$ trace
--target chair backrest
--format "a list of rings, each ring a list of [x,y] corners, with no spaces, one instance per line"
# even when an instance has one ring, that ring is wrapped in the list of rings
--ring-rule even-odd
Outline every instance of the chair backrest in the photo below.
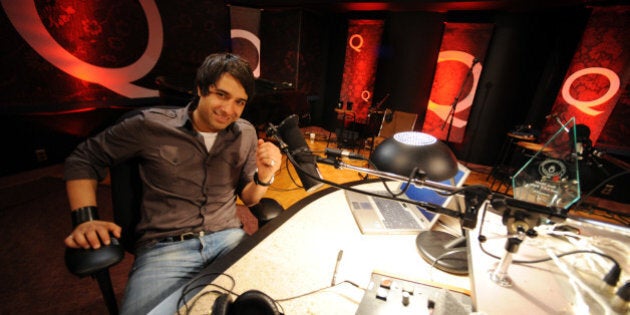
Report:
[[[383,118],[381,125],[378,136],[383,138],[387,138],[392,137],[395,133],[403,131],[412,131],[414,128],[416,120],[418,115],[414,113],[411,113],[395,110],[386,109]]]
[[[187,84],[178,83],[182,86],[178,86],[171,81],[175,81],[172,79],[168,80],[166,76],[158,76],[155,81],[158,89],[160,100],[163,105],[176,106],[183,106],[190,102],[194,98],[195,94],[193,91],[193,86],[187,86]]]
[[[113,212],[114,222],[122,227],[122,232],[120,242],[124,249],[130,253],[134,253],[135,243],[139,236],[135,234],[135,228],[140,219],[140,211],[142,196],[142,184],[139,173],[138,160],[132,159],[111,167],[110,170]]]
[[[140,218],[140,209],[142,201],[143,192],[142,183],[139,172],[139,158],[133,158],[110,167],[111,191],[114,222],[122,228],[120,243],[127,252],[134,253],[135,243],[139,237],[135,232],[135,228],[139,222]],[[118,120],[118,123],[126,119],[139,114],[143,108],[132,110],[122,115]],[[165,106],[165,108],[176,108],[178,107]]]

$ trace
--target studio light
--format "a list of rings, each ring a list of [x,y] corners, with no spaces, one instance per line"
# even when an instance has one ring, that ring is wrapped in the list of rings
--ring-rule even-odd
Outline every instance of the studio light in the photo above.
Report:
[[[441,181],[452,178],[456,175],[458,170],[457,161],[454,155],[448,146],[431,135],[424,133],[412,131],[401,132],[386,140],[376,147],[370,158],[373,164],[379,170],[393,173],[404,176],[417,177],[434,181]]]

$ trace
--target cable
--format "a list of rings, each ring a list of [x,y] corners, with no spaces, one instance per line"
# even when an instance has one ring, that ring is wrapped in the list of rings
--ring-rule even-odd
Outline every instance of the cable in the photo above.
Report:
[[[592,254],[596,254],[606,258],[613,262],[613,264],[619,269],[619,264],[612,256],[599,252],[592,250],[574,250],[555,255],[559,258],[570,255],[585,253]],[[511,262],[518,264],[532,264],[546,262],[552,260],[549,256],[548,258],[544,258],[532,260],[514,260]],[[502,258],[489,252],[482,245],[485,240],[483,241],[480,240],[479,245],[482,251],[487,255],[498,260]]]
[[[387,186],[387,182],[384,178],[380,178],[383,185],[386,189],[389,194],[393,197],[397,197],[406,193],[408,190],[411,184],[411,177],[412,179],[416,173],[417,175],[419,170],[418,167],[414,167],[411,173],[408,177],[408,179],[404,187],[400,192],[396,193],[392,192],[388,185]]]
[[[310,295],[315,294],[320,292],[331,288],[336,287],[344,283],[347,283],[355,287],[364,291],[367,291],[367,289],[361,287],[357,284],[353,282],[348,280],[344,280],[332,286],[328,286],[324,287],[308,292],[294,296],[286,298],[280,299],[276,299],[277,302],[284,302],[292,300],[297,299]]]
[[[180,315],[180,311],[181,307],[185,306],[187,315],[191,311],[187,301],[186,296],[191,292],[199,288],[204,288],[210,285],[221,289],[227,292],[232,292],[236,284],[235,279],[231,276],[227,274],[221,273],[209,273],[205,274],[202,274],[194,278],[187,284],[182,288],[182,292],[178,300],[177,305],[177,314]],[[210,283],[194,284],[199,280],[210,276],[215,276],[214,280],[220,276],[224,276],[228,278],[231,282],[231,288],[229,289],[223,287],[215,284]],[[194,302],[195,302],[199,299],[195,299]],[[216,290],[212,290],[211,292]]]
[[[305,171],[306,175],[321,183],[325,184],[338,189],[350,191],[374,197],[378,197],[391,200],[401,201],[399,198],[359,189],[355,188],[354,187],[336,183],[322,178],[317,178]],[[457,218],[461,218],[462,216],[461,212],[449,209],[432,203],[408,199],[405,199],[404,202],[425,208],[426,210],[446,215]],[[301,168],[299,164],[295,160],[292,155],[288,150],[284,150],[288,160],[297,168]],[[329,160],[328,163],[333,163],[335,167],[339,167],[339,161],[335,160]],[[406,178],[409,181],[414,180],[409,177]],[[467,189],[466,187],[461,189]]]
[[[448,256],[467,251],[467,247],[458,247],[445,252],[440,255],[434,259],[434,260],[430,266],[430,268],[434,269],[436,264],[441,260],[445,260],[448,259],[458,261],[467,261],[467,259],[466,258],[462,259],[458,258],[448,258]]]
[[[478,235],[479,242],[479,246],[483,253],[497,260],[501,259],[500,257],[489,252],[484,248],[483,244],[487,239],[483,234],[483,227],[487,210],[485,208],[482,213],[481,222],[479,228],[479,237]],[[612,256],[599,252],[592,250],[575,250],[555,255],[559,258],[568,255],[583,253],[597,254],[610,260],[619,268],[619,264]],[[513,260],[513,263],[524,264],[529,264],[545,262],[552,260],[548,257],[534,260]]]
[[[298,189],[304,189],[304,187],[300,184],[299,184],[291,173],[290,171],[289,164],[291,164],[295,165],[296,164],[289,161],[292,160],[292,156],[291,159],[287,158],[285,161],[287,172],[288,175],[292,182],[296,185]],[[290,157],[289,156],[288,151],[287,153],[287,157]]]
[[[613,267],[609,271],[602,280],[609,285],[614,287],[619,280],[621,271],[620,266],[616,259],[609,255],[604,253],[592,250],[575,250],[553,255],[555,257],[560,258],[565,256],[584,253],[589,254],[595,254],[608,259],[613,263]],[[483,210],[479,232],[479,247],[481,251],[490,257],[498,260],[502,258],[489,252],[484,248],[483,243],[488,239],[482,234],[483,230],[483,225],[485,221],[486,209]],[[554,259],[550,255],[550,257],[532,260],[513,260],[512,263],[519,264],[532,264],[550,261]]]
[[[194,307],[195,304],[203,297],[210,294],[215,294],[219,295],[225,293],[231,294],[237,296],[241,296],[232,290],[236,285],[235,279],[230,275],[223,273],[209,273],[207,274],[203,274],[192,280],[182,288],[182,292],[177,303],[177,314],[181,315],[180,308],[185,307],[185,314],[189,314]],[[310,295],[318,293],[325,290],[339,286],[345,283],[349,284],[361,290],[366,291],[368,290],[360,286],[354,282],[348,280],[344,280],[334,285],[324,287],[308,292],[287,298],[277,299],[272,299],[277,306],[285,313],[284,309],[280,303],[304,297]],[[217,276],[211,280],[213,281],[220,276],[224,276],[231,280],[230,289],[213,283],[205,283],[194,284],[201,279],[213,276]],[[199,288],[206,288],[211,286],[217,288],[223,291],[215,290],[204,291],[196,295],[193,300],[188,301],[185,296]]]
[[[572,285],[577,286],[588,293],[605,311],[605,314],[611,314],[612,311],[606,302],[596,293],[587,285],[582,281],[576,275],[572,273],[566,265],[559,260],[559,256],[554,254],[550,249],[545,250],[550,257],[563,273],[568,276]],[[585,304],[584,300],[578,290],[574,287],[575,292],[576,296],[580,297],[580,301]]]

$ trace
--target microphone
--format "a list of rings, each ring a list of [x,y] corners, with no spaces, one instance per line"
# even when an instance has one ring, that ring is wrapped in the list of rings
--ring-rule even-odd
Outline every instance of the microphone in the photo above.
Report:
[[[545,116],[545,119],[549,119],[552,118],[561,126],[562,126],[565,132],[569,133],[569,129],[566,127],[562,121],[565,118],[563,118],[561,113],[552,113],[550,114]]]
[[[547,116],[546,114],[545,119],[554,118],[558,117],[558,113],[553,113],[548,115]]]
[[[390,95],[390,93],[388,93],[376,104],[375,108],[378,110],[389,97]]]
[[[480,61],[479,58],[475,57],[472,62],[471,67],[473,66]]]
[[[324,184],[312,177],[323,179],[316,162],[316,156],[313,155],[308,146],[298,126],[298,116],[294,114],[284,119],[278,126],[277,130],[281,140],[287,144],[289,153],[298,165],[295,165],[298,176],[302,183],[303,188],[308,192],[314,191]]]
[[[327,157],[335,157],[333,158],[346,157],[351,159],[360,160],[365,160],[367,159],[363,155],[359,154],[346,150],[340,150],[336,149],[326,148],[325,153]]]
[[[594,157],[601,158],[605,156],[606,154],[606,152],[598,149],[596,148],[594,148],[592,152],[592,154]]]

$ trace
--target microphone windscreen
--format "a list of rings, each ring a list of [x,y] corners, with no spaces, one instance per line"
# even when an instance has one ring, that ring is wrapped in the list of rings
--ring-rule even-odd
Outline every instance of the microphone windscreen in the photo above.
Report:
[[[302,133],[299,128],[298,124],[299,120],[297,115],[291,115],[283,120],[279,125],[277,129],[280,137],[287,145],[290,153],[298,165],[294,166],[305,190],[309,192],[318,188],[323,185],[323,184],[315,179],[316,178],[322,179],[322,176],[317,166],[315,157],[310,150]]]
[[[297,115],[291,115],[283,120],[278,127],[278,132],[281,138],[287,145],[292,152],[296,152],[301,151],[308,150],[307,144],[299,128],[298,123],[299,120]]]

